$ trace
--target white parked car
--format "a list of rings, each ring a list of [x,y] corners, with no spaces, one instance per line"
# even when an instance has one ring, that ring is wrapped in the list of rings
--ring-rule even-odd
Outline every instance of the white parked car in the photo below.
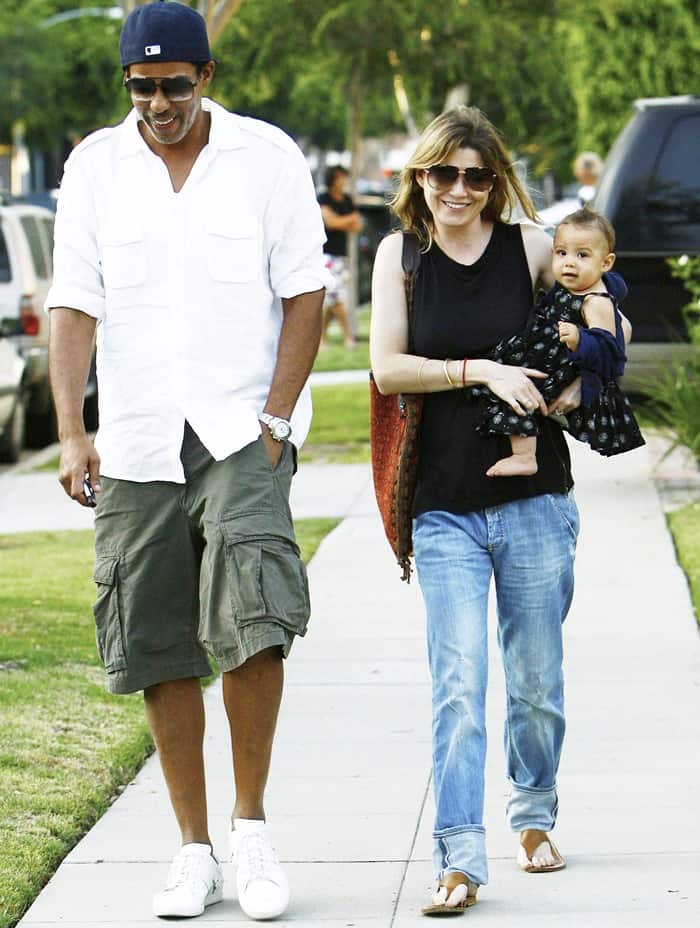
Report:
[[[25,362],[10,339],[4,336],[0,328],[0,461],[6,463],[16,463],[23,446],[25,434],[25,398],[23,388]]]
[[[56,421],[50,394],[48,370],[48,341],[49,319],[42,308],[51,282],[54,213],[46,208],[16,201],[6,202],[0,199],[0,331],[13,344],[24,363],[23,386],[23,403],[26,416],[26,443],[32,447],[41,447],[56,440]],[[96,392],[93,376],[86,404],[86,418],[96,418]],[[90,421],[87,427],[96,428],[96,422]]]
[[[5,336],[11,340],[25,361],[23,401],[26,409],[28,437],[32,444],[41,445],[54,440],[55,428],[48,383],[48,319],[43,310],[43,303],[48,291],[52,275],[52,263],[53,213],[47,209],[22,203],[0,204],[0,326]]]

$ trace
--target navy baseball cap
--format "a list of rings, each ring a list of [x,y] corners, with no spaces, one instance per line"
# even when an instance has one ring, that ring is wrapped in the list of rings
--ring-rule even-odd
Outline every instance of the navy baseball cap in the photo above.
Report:
[[[212,59],[204,18],[194,9],[181,3],[158,0],[135,8],[125,20],[120,37],[120,55],[122,68],[135,63],[150,62],[206,62]]]

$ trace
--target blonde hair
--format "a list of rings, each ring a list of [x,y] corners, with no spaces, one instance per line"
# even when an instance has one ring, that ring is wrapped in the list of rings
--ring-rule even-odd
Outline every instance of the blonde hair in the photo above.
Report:
[[[536,222],[537,215],[531,200],[517,176],[500,133],[478,108],[461,105],[438,116],[424,130],[415,150],[401,173],[397,191],[389,204],[398,218],[404,231],[412,231],[418,238],[424,252],[431,247],[433,236],[433,217],[427,206],[422,189],[417,179],[417,173],[444,162],[456,149],[471,148],[478,152],[484,164],[497,176],[482,215],[488,221],[509,220],[518,202],[527,217]]]

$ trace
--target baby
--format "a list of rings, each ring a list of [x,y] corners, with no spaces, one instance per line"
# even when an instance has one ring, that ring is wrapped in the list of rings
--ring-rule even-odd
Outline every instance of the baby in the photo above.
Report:
[[[622,375],[626,358],[623,334],[616,296],[609,292],[602,277],[614,264],[614,230],[606,218],[585,207],[566,217],[556,228],[553,246],[552,268],[556,284],[535,308],[524,332],[496,345],[491,358],[499,362],[537,369],[548,374],[547,380],[536,382],[547,404],[551,404],[572,381],[582,376],[582,405],[566,416],[566,426],[572,435],[603,455],[613,455],[641,446],[644,442],[628,401],[615,380]],[[537,473],[536,448],[539,428],[538,414],[517,415],[509,405],[484,388],[476,386],[471,392],[483,402],[483,411],[478,427],[481,433],[509,434],[512,454],[497,461],[487,472],[488,476],[527,476]],[[627,289],[619,275],[610,275],[618,280],[625,294]]]

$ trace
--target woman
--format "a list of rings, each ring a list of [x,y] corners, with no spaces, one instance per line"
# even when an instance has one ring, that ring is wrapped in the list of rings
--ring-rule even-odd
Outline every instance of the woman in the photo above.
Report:
[[[568,450],[560,426],[544,418],[537,450],[538,473],[495,480],[485,475],[490,466],[510,452],[507,436],[480,436],[476,430],[478,405],[465,386],[485,385],[520,414],[537,410],[570,413],[580,402],[580,379],[563,392],[548,410],[535,382],[543,373],[485,360],[495,343],[525,327],[537,282],[551,286],[552,240],[535,225],[506,223],[517,204],[531,220],[536,215],[496,130],[477,108],[461,106],[438,117],[427,127],[402,175],[393,206],[404,230],[417,234],[423,251],[416,280],[410,329],[401,266],[402,233],[390,234],[380,245],[374,266],[370,355],[375,379],[381,393],[424,392],[417,489],[414,501],[414,551],[419,581],[426,606],[428,649],[433,688],[433,773],[436,808],[433,857],[439,886],[424,914],[452,913],[475,903],[478,885],[488,882],[483,815],[487,657],[487,595],[492,574],[495,579],[498,604],[498,629],[507,683],[506,756],[511,789],[507,813],[511,828],[520,834],[519,865],[529,873],[560,869],[565,864],[548,836],[557,814],[556,776],[564,733],[561,627],[573,594],[573,566],[578,524]]]

